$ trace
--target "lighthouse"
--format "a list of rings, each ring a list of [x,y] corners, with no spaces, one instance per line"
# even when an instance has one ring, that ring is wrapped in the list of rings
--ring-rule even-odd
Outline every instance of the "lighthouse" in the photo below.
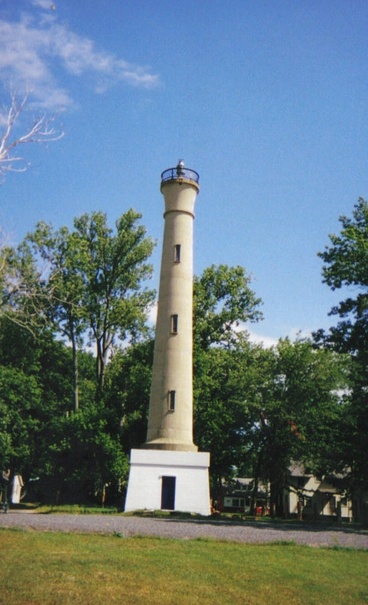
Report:
[[[157,317],[147,435],[146,441],[141,448],[131,450],[130,470],[125,510],[157,509],[172,510],[210,515],[209,478],[209,452],[199,452],[193,441],[193,239],[194,207],[199,188],[199,174],[195,171],[187,168],[181,159],[176,166],[161,173],[161,192],[164,198],[164,227]]]

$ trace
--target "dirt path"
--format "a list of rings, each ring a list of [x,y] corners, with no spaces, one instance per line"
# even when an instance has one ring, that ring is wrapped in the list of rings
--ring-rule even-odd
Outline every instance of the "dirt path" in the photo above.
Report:
[[[264,542],[287,541],[314,546],[336,546],[368,549],[368,530],[363,530],[348,526],[338,527],[334,525],[330,526],[312,525],[292,523],[251,522],[218,520],[190,520],[168,519],[134,517],[121,515],[101,515],[43,514],[22,512],[13,510],[6,514],[0,514],[0,527],[7,528],[11,527],[32,530],[90,533],[118,534],[127,537],[141,535],[180,539],[190,539],[207,538],[247,543],[259,543]]]

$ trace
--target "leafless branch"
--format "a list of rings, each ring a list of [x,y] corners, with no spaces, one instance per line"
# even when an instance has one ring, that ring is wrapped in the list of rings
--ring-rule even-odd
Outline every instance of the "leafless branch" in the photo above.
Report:
[[[15,148],[28,143],[47,143],[59,140],[64,136],[64,132],[57,130],[54,125],[55,117],[44,114],[34,119],[33,125],[28,128],[24,134],[17,137],[15,134],[15,128],[18,124],[20,116],[24,109],[30,93],[26,93],[22,98],[18,98],[16,94],[12,91],[10,107],[4,108],[0,113],[0,181],[4,180],[7,172],[24,172],[30,164],[23,157],[14,152]]]

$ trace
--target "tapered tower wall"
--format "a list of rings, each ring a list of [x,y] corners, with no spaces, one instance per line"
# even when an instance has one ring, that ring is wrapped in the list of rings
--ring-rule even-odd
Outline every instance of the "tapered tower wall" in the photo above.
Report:
[[[192,324],[193,306],[193,232],[194,206],[199,187],[195,181],[182,178],[163,182],[161,188],[165,201],[165,219],[155,343],[148,425],[147,440],[143,447],[151,449],[164,449],[190,451],[196,451],[197,447],[193,444],[193,379],[192,368],[193,328]]]

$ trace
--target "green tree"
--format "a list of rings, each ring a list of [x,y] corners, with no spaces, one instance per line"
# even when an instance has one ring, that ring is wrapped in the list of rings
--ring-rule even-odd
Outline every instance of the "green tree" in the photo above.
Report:
[[[341,449],[339,445],[341,440],[341,418],[344,413],[345,401],[344,393],[348,383],[348,359],[324,348],[316,349],[311,341],[299,339],[293,343],[288,339],[281,339],[276,347],[264,352],[258,386],[254,401],[249,403],[256,421],[249,435],[253,442],[256,455],[255,473],[261,479],[270,483],[271,488],[270,501],[272,514],[283,515],[282,490],[289,485],[289,467],[293,461],[303,462],[310,471],[320,474],[342,469],[343,461]]]
[[[368,363],[368,202],[361,198],[353,208],[352,218],[340,216],[341,230],[338,235],[330,235],[330,244],[319,255],[323,261],[323,281],[333,290],[345,290],[348,296],[332,309],[329,315],[338,316],[339,320],[336,326],[331,327],[329,332],[320,331],[315,335],[317,340],[338,351],[350,354],[353,360],[352,385],[350,401],[345,418],[345,453],[346,467],[350,469],[352,489],[368,489],[368,457],[366,443],[366,437],[368,430],[368,383],[366,370]]]
[[[37,485],[40,496],[46,499],[76,501],[101,500],[106,493],[111,496],[120,494],[127,474],[127,459],[122,450],[120,440],[120,423],[114,414],[114,410],[95,400],[94,360],[91,354],[81,351],[79,355],[81,390],[81,408],[71,415],[69,402],[72,390],[71,379],[71,349],[45,330],[35,334],[4,317],[0,321],[0,464],[20,472],[26,481],[35,476],[40,477]]]
[[[147,311],[153,300],[154,292],[143,287],[144,281],[150,277],[152,269],[147,262],[153,248],[153,241],[147,237],[144,227],[136,223],[142,216],[130,209],[117,220],[115,232],[108,227],[106,215],[100,212],[84,215],[74,220],[74,230],[63,227],[56,232],[49,226],[39,222],[35,231],[27,237],[27,243],[32,247],[33,255],[47,264],[47,274],[42,283],[48,305],[48,315],[56,331],[62,334],[71,343],[73,354],[74,382],[74,410],[79,408],[78,377],[78,351],[87,344],[94,345],[96,356],[96,390],[98,397],[102,394],[107,360],[117,338],[123,341],[129,338],[136,339],[144,330]]]
[[[257,387],[260,359],[263,352],[261,346],[251,344],[247,338],[239,338],[235,348],[212,347],[205,351],[197,352],[195,363],[194,396],[195,401],[194,424],[194,439],[200,450],[209,451],[211,455],[211,482],[215,498],[221,492],[223,479],[231,478],[238,469],[244,467],[244,461],[248,456],[252,446],[251,434],[257,417],[249,402],[253,401]]]
[[[146,441],[147,425],[153,358],[153,339],[147,339],[120,350],[116,353],[108,366],[106,376],[106,385],[104,391],[104,401],[106,406],[111,412],[114,425],[120,427],[121,445],[125,453],[129,455],[130,449],[139,447]]]
[[[252,347],[249,343],[244,323],[257,321],[263,317],[260,310],[261,301],[250,288],[251,280],[242,266],[232,267],[224,265],[212,265],[199,276],[194,278],[194,421],[195,441],[201,449],[211,453],[211,478],[214,490],[221,490],[221,482],[224,477],[229,477],[243,457],[245,445],[244,436],[249,424],[245,402],[245,393],[251,389],[252,377]]]
[[[231,267],[224,265],[213,265],[203,271],[202,275],[194,278],[194,343],[195,349],[207,350],[210,346],[234,346],[237,342],[239,333],[244,332],[244,322],[256,322],[263,318],[259,308],[263,302],[258,298],[250,287],[251,280],[242,266]]]
[[[23,327],[32,332],[37,332],[40,328],[45,326],[45,315],[44,311],[45,307],[44,295],[40,279],[40,275],[36,262],[27,246],[22,245],[17,249],[4,244],[0,248],[0,317],[6,317],[18,325]]]
[[[103,504],[107,493],[110,498],[115,498],[120,495],[128,473],[128,457],[123,453],[116,427],[114,435],[109,429],[109,411],[99,402],[92,400],[72,414],[61,417],[50,423],[50,437],[45,452],[41,486],[45,490],[43,494],[57,502],[76,502],[81,503],[97,501]]]
[[[0,366],[0,430],[1,460],[2,468],[15,468],[31,472],[30,466],[34,460],[38,434],[40,429],[37,414],[37,409],[41,403],[41,391],[35,376],[30,376],[17,368]]]
[[[49,437],[50,421],[66,414],[71,391],[68,370],[70,366],[70,350],[59,341],[55,341],[51,334],[43,331],[36,335],[3,316],[0,320],[0,379],[1,431],[8,447],[1,447],[0,456],[5,456],[11,469],[17,468],[27,479],[33,474],[38,474],[43,462],[43,453]]]
[[[368,204],[363,198],[354,207],[352,219],[345,216],[339,217],[342,228],[339,235],[330,235],[331,245],[319,254],[324,263],[323,272],[323,280],[332,290],[348,288],[355,296],[349,296],[338,305],[332,308],[330,315],[338,315],[342,319],[336,327],[331,328],[331,335],[329,340],[335,344],[340,350],[349,352],[366,364],[368,352],[368,218]]]

